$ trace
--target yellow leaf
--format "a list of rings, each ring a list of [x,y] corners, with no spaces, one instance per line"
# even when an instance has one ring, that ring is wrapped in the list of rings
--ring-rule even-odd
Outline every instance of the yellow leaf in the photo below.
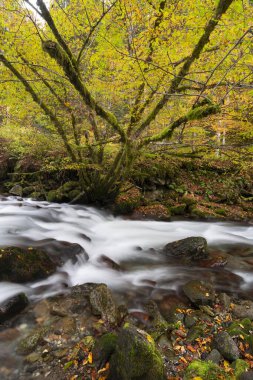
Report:
[[[93,360],[93,356],[91,351],[88,355],[88,363],[92,364]]]

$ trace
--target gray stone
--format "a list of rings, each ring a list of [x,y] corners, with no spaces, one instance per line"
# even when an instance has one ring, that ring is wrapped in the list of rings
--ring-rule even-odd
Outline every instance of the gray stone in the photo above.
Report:
[[[240,354],[239,350],[236,344],[233,339],[232,339],[228,333],[223,331],[224,332],[221,332],[217,333],[214,339],[214,343],[216,348],[221,354],[224,358],[228,360],[233,361],[239,358]]]
[[[239,304],[235,304],[232,310],[233,315],[238,318],[241,319],[247,318],[253,321],[253,302],[251,301],[245,300],[247,301],[243,301]]]
[[[215,299],[215,292],[211,284],[208,284],[202,281],[193,280],[188,282],[182,287],[183,291],[188,298],[189,298],[191,302],[197,305],[209,305],[213,303]]]
[[[208,355],[205,360],[207,361],[211,361],[216,364],[219,364],[220,362],[223,358],[219,351],[217,349],[213,349]]]

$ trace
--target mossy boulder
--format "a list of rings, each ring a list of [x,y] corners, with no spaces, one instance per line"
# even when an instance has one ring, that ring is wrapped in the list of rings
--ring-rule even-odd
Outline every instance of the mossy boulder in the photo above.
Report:
[[[250,368],[250,365],[245,361],[241,359],[237,359],[232,363],[232,367],[234,370],[234,374],[236,378],[236,379],[240,379],[240,376]]]
[[[215,364],[211,361],[206,361],[194,360],[187,368],[184,375],[183,379],[186,380],[192,380],[196,378],[200,378],[203,380],[214,380],[221,379],[226,380],[230,379],[230,375],[226,374],[226,372],[217,365]]]
[[[187,206],[191,206],[197,204],[197,200],[194,196],[193,194],[186,194],[188,193],[184,194],[181,200],[182,200],[182,204],[183,203]]]
[[[164,247],[162,251],[166,256],[170,257],[187,259],[188,260],[196,260],[206,258],[208,257],[207,246],[207,242],[205,238],[201,237],[189,237],[184,239],[169,243]]]
[[[49,256],[44,252],[37,249],[29,248],[8,247],[0,249],[0,281],[9,281],[22,283],[44,278],[52,274],[56,270],[56,266],[51,260]]]
[[[121,189],[119,195],[116,197],[115,202],[115,211],[119,213],[124,214],[130,213],[136,208],[140,206],[141,200],[141,193],[139,189],[133,185],[129,184],[124,184]]]
[[[183,215],[185,213],[186,209],[186,204],[184,203],[181,204],[181,203],[170,207],[170,212],[171,210],[172,215]]]
[[[108,333],[103,335],[98,339],[96,341],[93,350],[93,355],[94,361],[97,367],[99,368],[103,368],[107,362],[109,362],[111,356],[114,351],[115,351],[117,339],[117,334],[115,333]]]
[[[145,332],[141,330],[126,326],[120,330],[118,334],[114,352],[111,356],[109,363],[110,363],[110,370],[108,380],[165,380],[163,360],[159,352],[156,348],[153,339]]]

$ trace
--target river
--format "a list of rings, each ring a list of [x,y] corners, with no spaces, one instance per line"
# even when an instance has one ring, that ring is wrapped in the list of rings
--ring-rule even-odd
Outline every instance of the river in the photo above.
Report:
[[[220,290],[243,293],[252,298],[251,293],[253,278],[253,226],[249,224],[240,224],[229,222],[174,221],[166,222],[129,220],[114,216],[106,211],[84,206],[41,202],[30,200],[19,200],[13,197],[0,199],[0,246],[33,246],[42,247],[49,242],[54,242],[54,248],[58,242],[65,242],[78,244],[85,252],[78,255],[75,260],[67,255],[65,250],[65,262],[58,268],[56,273],[44,280],[26,284],[15,284],[1,281],[0,292],[0,302],[22,291],[26,292],[31,301],[40,299],[63,291],[67,287],[88,282],[102,282],[106,284],[123,298],[129,299],[131,308],[138,307],[138,303],[144,295],[150,295],[165,291],[177,291],[181,284],[192,278],[205,279],[215,283],[216,287]],[[207,265],[190,265],[186,267],[178,262],[169,262],[160,251],[164,244],[191,236],[201,236],[206,238],[211,256],[224,255],[227,265],[215,266],[212,261]],[[109,259],[120,266],[120,270],[115,270],[108,265]],[[61,255],[59,248],[55,254]]]

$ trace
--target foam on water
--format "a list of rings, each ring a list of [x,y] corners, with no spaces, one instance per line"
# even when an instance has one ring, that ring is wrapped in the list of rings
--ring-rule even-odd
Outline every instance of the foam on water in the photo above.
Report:
[[[103,282],[118,290],[122,290],[142,286],[147,279],[159,283],[168,281],[166,288],[174,289],[184,279],[191,276],[191,269],[186,270],[185,268],[165,265],[161,258],[149,248],[158,249],[170,242],[192,236],[202,236],[207,239],[209,246],[244,244],[253,247],[253,226],[230,223],[213,223],[190,221],[156,222],[152,221],[133,221],[115,217],[104,211],[90,207],[53,204],[28,200],[20,201],[12,197],[0,200],[0,246],[28,246],[45,239],[53,239],[78,244],[83,247],[89,257],[88,261],[81,255],[74,264],[70,259],[59,269],[57,273],[47,279],[31,284],[20,285],[2,282],[0,288],[0,302],[22,291],[26,292],[30,298],[46,297],[62,290],[64,285],[72,286],[88,282]],[[117,263],[128,261],[134,263],[121,273],[107,267],[101,260],[101,255],[105,255]],[[252,273],[240,271],[239,275],[245,279],[245,286],[253,282],[253,277]],[[142,250],[136,248],[141,246]],[[90,241],[85,236],[90,237]]]

